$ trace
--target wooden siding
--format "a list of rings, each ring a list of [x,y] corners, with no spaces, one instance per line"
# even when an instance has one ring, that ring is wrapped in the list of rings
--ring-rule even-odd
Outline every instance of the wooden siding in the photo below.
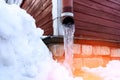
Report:
[[[75,22],[75,37],[89,38],[102,39],[109,40],[120,41],[120,7],[120,1],[118,0],[73,0],[74,13],[75,17],[74,16]],[[53,25],[52,16],[52,0],[24,0],[24,1],[21,7],[24,9],[33,16],[36,20],[36,25],[41,28],[45,31],[45,35],[53,35],[53,30],[52,23]]]
[[[74,0],[74,12],[75,18],[74,16],[75,22],[75,36],[79,37],[90,38],[95,38],[100,39],[111,40],[120,41],[120,1],[118,0]]]
[[[44,35],[52,35],[53,34],[53,30],[52,25],[53,24],[52,21],[52,0],[24,0],[24,1],[21,7],[26,10],[29,14],[31,14],[36,21],[37,28],[38,27],[39,27],[43,29],[44,31]]]

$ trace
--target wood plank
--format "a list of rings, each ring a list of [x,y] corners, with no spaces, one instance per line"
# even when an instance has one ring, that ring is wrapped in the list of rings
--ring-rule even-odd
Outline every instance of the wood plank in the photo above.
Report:
[[[108,13],[113,14],[120,17],[120,11],[118,11],[114,9],[101,5],[97,3],[93,2],[89,0],[74,0],[74,3],[76,3],[84,5],[90,7],[94,9]]]
[[[36,22],[37,26],[43,26],[43,25],[48,23],[50,20],[52,23],[52,17],[51,19],[52,14],[48,14],[48,15],[45,16],[47,17],[41,18],[41,19],[37,21],[36,19]]]
[[[37,22],[37,24],[35,25],[39,26],[43,26],[49,22],[53,22],[52,21],[50,18],[49,20],[47,20],[43,22],[41,21]],[[40,23],[41,22],[43,23]]]
[[[85,6],[81,4],[74,3],[74,12],[78,12],[90,15],[94,16],[108,20],[114,21],[120,23],[120,17],[114,15],[104,12],[91,8],[87,6]]]
[[[51,4],[52,6],[52,0],[45,0],[47,1],[43,3],[43,9],[44,7],[43,11],[46,7],[49,7],[47,6]]]
[[[36,0],[34,4],[31,8],[32,8],[30,12],[30,14],[34,15],[38,12],[42,10],[42,6],[43,4],[41,0],[39,1],[40,0]]]
[[[120,48],[120,42],[118,41],[106,40],[100,39],[96,39],[90,38],[92,39],[88,38],[79,38],[75,37],[74,42],[74,43],[79,44],[77,43],[81,44],[94,45],[92,46],[96,45],[94,46],[98,45],[101,46],[105,46],[117,48]]]
[[[120,0],[108,0],[115,3],[119,5],[120,5]]]
[[[49,4],[45,6],[42,7],[42,12],[43,14],[51,12],[52,14],[52,3],[50,1]]]
[[[26,0],[22,6],[23,9],[27,9],[25,10],[32,15],[36,20],[36,24],[38,28],[39,27],[43,29],[44,29],[45,33],[43,34],[48,34],[49,35],[53,33],[52,24],[52,4],[51,0]]]
[[[45,24],[42,26],[41,27],[47,30],[48,29],[53,29],[52,24],[54,23],[52,21],[48,21],[47,24]]]
[[[112,40],[119,41],[120,39],[120,37],[115,35],[111,35],[103,33],[101,33],[90,31],[77,29],[75,32],[75,36],[78,37],[88,38],[101,39]]]
[[[43,28],[45,32],[53,31],[53,30],[52,26],[49,26],[53,23],[45,25],[47,28]]]
[[[47,35],[52,35],[53,34],[53,30],[52,23],[51,21],[49,22],[43,26],[42,27],[43,31],[44,29],[44,34]]]
[[[117,23],[110,21],[102,19],[92,16],[81,13],[79,13],[75,12],[75,17],[74,15],[75,20],[79,20],[83,21],[97,24],[102,25],[108,27],[115,28],[120,30],[120,24],[118,23]]]
[[[78,29],[85,30],[92,31],[100,33],[104,33],[114,35],[120,36],[120,30],[112,28],[109,28],[105,26],[95,24],[87,22],[81,21],[77,21],[76,19],[75,24],[76,24],[75,28]]]
[[[31,8],[33,5],[35,1],[36,0],[30,0],[29,3],[29,5],[27,9],[26,9],[29,14],[31,9]]]
[[[44,30],[44,34],[51,35],[52,35],[53,31],[52,33],[53,29],[52,24],[52,21],[48,21],[50,22],[46,22],[48,23],[41,26],[37,26],[40,28]]]
[[[30,0],[25,0],[21,7],[26,10],[30,4]],[[31,1],[32,1],[33,0],[31,0]]]
[[[53,34],[53,31],[51,30],[47,31],[45,31],[44,35],[48,35],[48,36]]]
[[[27,7],[29,7],[28,12],[31,13],[34,9],[36,6],[35,4],[37,4],[37,1],[35,0],[33,0],[31,4],[32,5]]]
[[[49,5],[44,11],[42,11],[42,13],[35,16],[36,20],[39,21],[40,19],[44,18],[46,15],[48,15],[49,13],[53,13],[51,12],[52,11],[52,5]],[[52,18],[52,16],[51,17]],[[39,17],[38,16],[39,16]],[[37,17],[38,17],[38,18]]]
[[[99,4],[112,8],[116,10],[119,10],[120,12],[120,5],[117,4],[107,0],[90,0],[93,1]]]
[[[44,2],[45,4],[46,0],[41,0],[43,4]]]
[[[53,33],[51,31],[53,31],[53,29],[52,26],[49,26],[48,24],[46,25],[47,28],[42,28],[44,31],[45,34],[48,34],[48,32],[51,32],[51,33],[49,33],[49,35]],[[51,25],[51,24],[50,25]]]
[[[48,4],[44,6],[42,5],[42,7],[40,8],[41,10],[39,10],[39,8],[38,8],[38,11],[36,11],[37,13],[34,13],[35,14],[34,17],[36,17],[42,14],[41,13],[44,13],[44,11],[47,11],[47,10],[52,12],[52,2],[48,2]],[[51,7],[50,9],[49,7]],[[46,10],[46,9],[48,9]],[[49,9],[48,8],[49,8]]]

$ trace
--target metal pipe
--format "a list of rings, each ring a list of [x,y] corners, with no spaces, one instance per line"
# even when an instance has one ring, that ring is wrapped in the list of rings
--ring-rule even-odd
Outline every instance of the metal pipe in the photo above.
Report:
[[[62,15],[61,13],[62,21],[63,26],[64,25],[71,24],[71,25],[75,23],[74,22],[73,15],[74,17],[73,12],[73,0],[62,0]]]

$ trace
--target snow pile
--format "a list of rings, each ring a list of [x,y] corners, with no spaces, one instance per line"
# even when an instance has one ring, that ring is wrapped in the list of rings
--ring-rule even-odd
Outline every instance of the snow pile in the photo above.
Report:
[[[84,71],[94,73],[100,76],[105,80],[120,80],[120,70],[119,72],[120,65],[120,61],[116,60],[113,60],[109,62],[106,66],[107,67],[103,67],[93,68],[83,67],[83,69]]]
[[[22,9],[18,6],[13,4],[11,5],[5,3],[4,0],[0,0],[0,80],[73,80],[73,77],[69,75],[69,72],[60,64],[59,64],[52,59],[51,54],[45,44],[44,44],[40,38],[43,34],[43,30],[39,29],[41,28],[36,28],[35,21],[30,15],[26,13],[26,11]],[[81,80],[80,78],[79,80]]]
[[[26,11],[22,9],[18,6],[13,4],[11,5],[6,4],[4,1],[5,0],[0,0],[0,80],[84,80],[80,77],[73,78],[65,67],[58,63],[53,60],[51,54],[46,46],[42,41],[40,38],[43,34],[43,30],[39,29],[41,28],[36,28],[35,21],[30,15],[26,13]],[[86,71],[98,74],[99,75],[105,79],[103,80],[120,80],[120,70],[119,72],[120,65],[120,61],[112,61],[105,67],[101,67],[95,68],[89,69],[91,68],[85,68],[84,66],[83,70]]]

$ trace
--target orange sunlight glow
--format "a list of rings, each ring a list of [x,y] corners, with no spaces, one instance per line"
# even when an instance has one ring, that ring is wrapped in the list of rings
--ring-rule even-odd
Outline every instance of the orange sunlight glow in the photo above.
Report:
[[[82,70],[82,67],[95,68],[101,67],[106,68],[106,67],[109,62],[109,61],[116,60],[120,60],[120,57],[115,57],[118,56],[119,56],[118,50],[117,48],[113,48],[106,46],[99,46],[87,45],[83,45],[77,44],[79,45],[74,46],[74,50],[73,63],[73,76],[76,77],[82,77],[83,79],[84,80],[104,80],[104,77],[102,77],[98,74],[97,74],[90,72],[89,72]],[[63,63],[65,56],[66,55],[58,56],[54,56],[53,54],[54,59],[61,63]],[[63,52],[62,54],[64,54]]]
[[[103,80],[101,77],[95,74],[88,72],[83,71],[76,69],[78,70],[75,70],[73,74],[74,74],[75,78],[76,76],[81,77],[84,79],[82,80]]]

